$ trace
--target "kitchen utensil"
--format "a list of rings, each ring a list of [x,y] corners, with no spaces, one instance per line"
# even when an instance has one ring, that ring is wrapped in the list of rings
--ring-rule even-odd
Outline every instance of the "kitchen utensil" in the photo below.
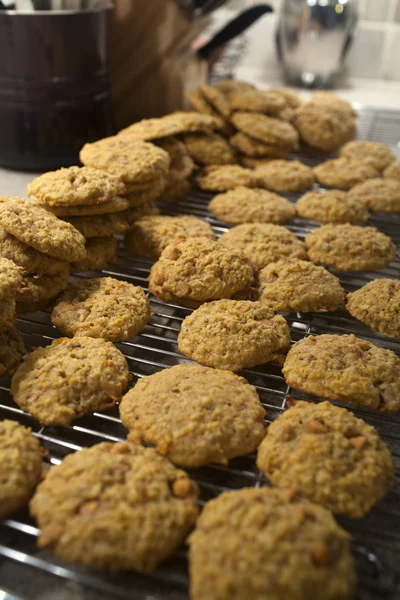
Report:
[[[357,21],[357,0],[283,0],[280,18],[276,37],[278,56],[282,64],[285,75],[289,82],[309,87],[322,87],[332,83],[333,77],[341,71],[347,53],[352,41]]]

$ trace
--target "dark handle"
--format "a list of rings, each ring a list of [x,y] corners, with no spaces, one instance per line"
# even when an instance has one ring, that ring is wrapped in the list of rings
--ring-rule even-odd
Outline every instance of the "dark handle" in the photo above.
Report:
[[[236,17],[215,34],[215,36],[198,50],[198,55],[202,58],[207,60],[216,49],[233,39],[244,31],[262,16],[267,13],[273,12],[273,8],[269,5],[265,4],[259,4],[247,9]]]

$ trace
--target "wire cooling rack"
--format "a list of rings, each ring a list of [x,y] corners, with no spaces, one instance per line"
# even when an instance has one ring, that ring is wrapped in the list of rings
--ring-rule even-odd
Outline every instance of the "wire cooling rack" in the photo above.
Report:
[[[0,599],[4,589],[25,600],[110,600],[115,598],[146,600],[187,600],[188,577],[185,546],[180,549],[151,576],[143,576],[133,573],[104,573],[57,561],[50,555],[36,548],[38,529],[25,510],[0,524]],[[341,524],[352,534],[359,581],[357,600],[400,599],[400,570],[397,557],[400,552],[400,490],[398,478],[400,470],[400,414],[376,414],[367,410],[353,409],[356,414],[375,426],[391,450],[397,477],[393,490],[362,520],[340,519]],[[126,433],[118,418],[118,410],[86,416],[68,427],[44,427],[15,405],[9,394],[9,380],[2,378],[0,382],[0,419],[10,418],[30,427],[49,453],[51,464],[57,464],[69,453],[102,441],[118,441],[125,438]],[[151,297],[152,319],[141,334],[128,342],[117,345],[126,357],[134,380],[180,363],[190,362],[179,354],[176,341],[182,320],[190,313],[189,309]],[[356,321],[344,309],[332,313],[287,315],[293,343],[310,334],[335,333],[352,333],[400,354],[400,340],[388,340]],[[249,486],[259,486],[265,483],[255,464],[254,455],[233,459],[227,467],[212,465],[191,471],[191,476],[199,483],[201,504],[224,491]],[[307,397],[288,389],[278,364],[267,364],[241,373],[257,388],[269,421],[275,419],[285,408],[288,391],[298,397]],[[362,109],[359,121],[359,137],[396,145],[400,138],[400,113]],[[50,323],[48,313],[40,312],[18,319],[17,326],[23,335],[27,349],[48,344],[60,334]],[[207,220],[219,236],[227,227],[212,217],[206,208],[211,195],[195,191],[180,202],[163,204],[162,211],[166,214],[192,214]],[[147,278],[152,261],[131,257],[122,250],[117,264],[103,273],[147,288]],[[400,274],[399,255],[395,262],[379,272],[340,275],[344,288],[351,292],[376,277],[398,278]],[[370,223],[391,236],[396,244],[400,246],[400,215],[386,215],[376,214]],[[288,227],[301,239],[319,225],[311,221],[295,218]],[[295,201],[298,196],[290,194],[289,199]]]

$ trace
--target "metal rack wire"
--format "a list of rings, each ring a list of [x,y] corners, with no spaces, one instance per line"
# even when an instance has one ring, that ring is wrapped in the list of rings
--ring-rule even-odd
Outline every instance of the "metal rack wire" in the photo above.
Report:
[[[37,527],[25,510],[13,518],[0,523],[0,598],[2,586],[27,599],[60,598],[83,600],[116,598],[146,600],[186,600],[188,580],[185,548],[183,547],[151,576],[128,573],[108,574],[87,569],[78,565],[62,563],[36,548]],[[341,519],[341,523],[352,533],[359,580],[358,598],[362,600],[395,599],[400,597],[400,571],[395,557],[400,550],[400,489],[398,478],[394,490],[363,519],[358,521]],[[4,378],[0,380],[0,419],[12,418],[30,427],[48,450],[51,463],[56,465],[69,453],[102,441],[118,441],[125,438],[125,431],[118,418],[118,410],[86,416],[69,427],[44,427],[15,405],[9,394],[9,380]],[[128,342],[117,345],[126,357],[134,380],[179,363],[190,362],[178,352],[176,340],[182,321],[191,310],[181,306],[164,303],[151,296],[152,319],[142,333]],[[388,340],[355,320],[342,309],[331,314],[287,314],[293,343],[310,334],[351,332],[380,346],[400,353],[400,340]],[[263,480],[255,465],[254,455],[233,459],[227,467],[212,465],[190,472],[200,487],[202,504],[222,491],[263,484]],[[241,373],[257,388],[270,421],[277,417],[285,408],[288,389],[278,364],[267,364]],[[382,112],[363,109],[360,114],[359,137],[387,143],[400,140],[400,113]],[[400,414],[375,414],[363,409],[354,409],[355,413],[376,427],[391,449],[397,477],[400,471]],[[41,312],[19,318],[16,325],[22,333],[28,349],[49,343],[60,334],[50,323],[48,314]],[[152,261],[131,257],[122,250],[117,264],[103,273],[147,288],[147,277]],[[210,195],[194,192],[181,201],[163,206],[164,214],[190,213],[206,219],[218,235],[228,228],[206,212]],[[374,273],[340,274],[341,282],[348,292],[377,277],[400,277],[400,256],[386,269]],[[370,223],[391,236],[396,244],[400,246],[400,216],[376,214]],[[301,239],[318,224],[295,218],[288,227]],[[296,397],[306,397],[295,392]],[[67,595],[59,594],[67,589]]]

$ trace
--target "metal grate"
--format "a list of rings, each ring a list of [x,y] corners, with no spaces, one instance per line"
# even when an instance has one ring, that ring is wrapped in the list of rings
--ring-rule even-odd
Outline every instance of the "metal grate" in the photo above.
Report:
[[[188,580],[185,547],[181,549],[151,576],[119,573],[115,574],[100,573],[75,565],[62,563],[36,548],[37,527],[26,511],[0,524],[0,588],[8,588],[26,599],[61,598],[85,600],[114,598],[148,600],[186,600]],[[395,599],[400,595],[400,573],[396,556],[400,550],[400,488],[398,480],[394,488],[363,520],[355,521],[341,518],[341,523],[351,532],[359,579],[358,600]],[[30,427],[49,451],[51,463],[58,464],[66,454],[105,440],[118,441],[125,438],[125,432],[118,418],[118,410],[86,416],[69,427],[42,427],[29,415],[21,411],[13,402],[9,393],[9,381],[3,378],[0,382],[0,419],[12,418]],[[129,342],[117,345],[127,358],[134,380],[188,360],[179,354],[176,341],[181,323],[190,310],[180,306],[165,303],[151,297],[153,316],[143,332]],[[352,332],[380,346],[400,353],[400,340],[388,340],[359,323],[342,309],[334,313],[320,314],[289,314],[288,319],[293,343],[309,334]],[[228,467],[212,465],[190,472],[200,487],[202,504],[222,491],[263,484],[263,480],[255,465],[254,455],[232,460]],[[266,364],[242,373],[257,389],[271,421],[285,409],[285,398],[288,390],[278,364]],[[400,113],[378,112],[366,109],[360,112],[359,137],[385,142],[400,139]],[[397,477],[400,471],[400,414],[374,414],[366,410],[354,409],[355,413],[376,427],[391,449]],[[18,319],[17,325],[23,335],[28,349],[49,343],[60,334],[51,326],[48,313],[41,312]],[[122,249],[117,265],[102,273],[129,281],[146,289],[151,261],[130,257]],[[219,236],[227,228],[206,211],[210,195],[196,192],[179,202],[163,205],[165,214],[190,213],[206,219]],[[400,257],[387,268],[375,273],[343,274],[341,280],[346,290],[351,291],[377,277],[400,277]],[[396,244],[400,245],[400,215],[375,215],[371,223],[390,235]],[[301,239],[318,225],[313,222],[295,218],[289,227]],[[298,398],[305,395],[294,393]]]

